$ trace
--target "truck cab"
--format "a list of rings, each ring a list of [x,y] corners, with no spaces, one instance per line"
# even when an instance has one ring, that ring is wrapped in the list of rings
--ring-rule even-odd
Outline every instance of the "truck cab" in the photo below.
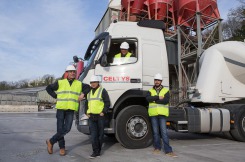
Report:
[[[89,83],[89,79],[91,75],[98,75],[101,79],[101,86],[107,90],[109,94],[111,102],[111,106],[109,112],[108,128],[105,129],[105,133],[111,134],[116,134],[116,136],[124,136],[124,134],[120,135],[120,130],[116,130],[115,126],[117,122],[116,120],[119,120],[118,116],[123,111],[127,110],[127,107],[132,106],[128,109],[131,112],[140,111],[142,115],[137,115],[131,118],[121,122],[129,124],[133,128],[138,128],[138,130],[133,130],[129,133],[131,137],[139,140],[139,143],[142,143],[141,138],[146,141],[144,145],[147,146],[151,144],[151,130],[147,112],[147,108],[148,104],[145,98],[147,92],[154,84],[154,75],[157,73],[161,73],[163,77],[163,85],[168,88],[169,84],[168,59],[163,32],[165,24],[161,23],[162,30],[147,27],[140,27],[134,22],[118,22],[110,25],[110,26],[107,30],[96,37],[91,43],[85,55],[85,60],[87,60],[87,64],[80,78],[85,83]],[[115,60],[114,56],[120,52],[120,44],[126,41],[129,45],[129,51],[133,55],[126,61],[122,58]],[[82,125],[80,130],[85,133],[89,133],[88,126],[86,125]],[[130,144],[124,144],[125,146]],[[134,147],[139,147],[138,145]]]

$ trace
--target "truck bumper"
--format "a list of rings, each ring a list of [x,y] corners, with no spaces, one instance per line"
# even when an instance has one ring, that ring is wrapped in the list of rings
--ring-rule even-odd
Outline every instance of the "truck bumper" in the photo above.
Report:
[[[90,133],[89,124],[88,126],[88,121],[87,119],[85,120],[80,120],[77,126],[77,130],[82,133],[89,135]],[[104,132],[106,134],[114,134],[115,132],[115,128],[114,130],[115,126],[115,121],[113,118],[112,122],[112,126],[111,128],[105,127]]]
[[[79,121],[78,125],[77,126],[77,130],[82,133],[86,134],[90,134],[89,125],[88,124],[88,120],[86,119],[87,120],[83,120]]]
[[[77,129],[78,131],[87,135],[91,134],[90,133],[89,126],[83,126],[77,125]]]

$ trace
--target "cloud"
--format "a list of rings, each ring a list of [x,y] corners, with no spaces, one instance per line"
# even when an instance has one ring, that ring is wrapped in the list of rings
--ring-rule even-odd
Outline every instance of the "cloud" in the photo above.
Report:
[[[92,8],[89,0],[80,1],[82,0],[56,0],[52,1],[48,0],[44,0],[40,1],[36,0],[25,0],[21,1],[15,0],[0,0],[0,23],[0,64],[2,68],[0,74],[0,80],[11,81],[15,81],[23,79],[29,79],[34,78],[48,74],[53,74],[57,77],[61,76],[66,66],[71,61],[73,55],[78,55],[81,57],[85,51],[89,43],[94,36],[94,30],[98,22],[98,20],[88,14]]]

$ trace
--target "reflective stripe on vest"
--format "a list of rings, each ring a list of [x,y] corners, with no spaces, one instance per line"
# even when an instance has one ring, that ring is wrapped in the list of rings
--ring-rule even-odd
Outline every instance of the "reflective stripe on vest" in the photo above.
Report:
[[[121,58],[122,56],[121,55],[123,54],[119,53],[115,55],[115,58]],[[129,58],[132,54],[133,53],[128,52],[125,57],[125,58]]]
[[[148,112],[149,116],[155,116],[160,115],[169,116],[169,110],[168,106],[169,104],[164,105],[162,104],[156,104],[155,102],[151,102],[150,101],[149,106]],[[162,89],[158,95],[156,91],[154,88],[150,89],[149,91],[151,94],[151,96],[161,96],[165,97],[164,96],[169,90],[166,88],[162,88]]]
[[[78,109],[79,103],[78,98],[82,91],[82,84],[80,81],[76,80],[74,80],[71,86],[69,82],[67,79],[63,79],[58,81],[58,85],[59,87],[56,93],[57,95],[57,99],[56,108],[58,109],[69,110],[67,109],[78,111]]]
[[[102,111],[104,107],[104,103],[102,98],[102,94],[103,88],[99,87],[99,89],[98,87],[93,95],[92,90],[91,90],[87,96],[88,103],[88,107],[87,114],[100,114]]]

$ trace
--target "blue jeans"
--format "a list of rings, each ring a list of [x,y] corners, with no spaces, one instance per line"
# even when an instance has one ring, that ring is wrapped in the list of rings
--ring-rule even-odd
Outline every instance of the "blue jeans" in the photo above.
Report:
[[[153,135],[153,144],[155,149],[157,149],[161,150],[162,147],[161,142],[162,144],[160,137],[160,132],[164,146],[165,153],[167,153],[172,152],[172,148],[169,144],[169,140],[167,132],[166,124],[166,120],[165,116],[154,116],[150,117],[152,125]]]
[[[74,111],[75,110],[63,110],[57,109],[56,115],[57,121],[57,132],[50,140],[50,141],[52,145],[56,143],[57,142],[59,143],[59,147],[61,148],[65,148],[65,141],[64,137],[71,129],[73,121]]]
[[[105,117],[103,116],[95,115],[91,115],[89,119],[89,126],[91,135],[92,145],[93,153],[97,155],[100,155],[101,150],[103,142],[104,133],[104,129]]]

